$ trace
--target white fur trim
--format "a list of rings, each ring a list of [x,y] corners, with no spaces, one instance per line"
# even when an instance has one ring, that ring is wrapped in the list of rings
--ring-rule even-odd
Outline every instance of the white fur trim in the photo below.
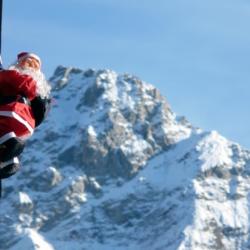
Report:
[[[0,169],[1,169],[11,164],[19,164],[19,159],[16,157],[14,157],[14,158],[8,161],[4,162],[3,161],[0,165]]]
[[[12,117],[13,118],[17,120],[27,128],[32,135],[34,130],[31,126],[29,126],[31,125],[20,116],[16,113],[11,111],[0,111],[0,116]]]
[[[0,138],[0,144],[4,143],[6,141],[11,138],[16,137],[16,134],[13,132],[8,133],[6,134],[1,137]]]

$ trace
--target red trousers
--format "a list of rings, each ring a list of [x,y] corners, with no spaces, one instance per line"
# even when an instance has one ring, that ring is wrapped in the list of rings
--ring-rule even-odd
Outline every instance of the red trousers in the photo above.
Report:
[[[31,109],[28,105],[23,104],[23,103],[14,102],[9,104],[0,106],[0,144],[4,142],[6,140],[12,137],[16,137],[23,138],[27,137],[32,134],[34,129],[35,123],[33,115]]]
[[[19,137],[20,137],[30,134],[30,132],[25,125],[24,125],[15,119],[16,118],[0,116],[0,138],[6,134],[12,132],[14,132],[18,138]]]

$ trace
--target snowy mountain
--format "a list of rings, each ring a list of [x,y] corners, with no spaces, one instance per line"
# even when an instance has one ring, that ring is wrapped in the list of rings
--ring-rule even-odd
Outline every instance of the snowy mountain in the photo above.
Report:
[[[0,203],[0,250],[25,250],[81,250],[85,249],[102,250],[176,250],[229,250],[250,249],[249,225],[250,207],[250,152],[221,136],[216,131],[206,132],[194,127],[183,117],[176,116],[165,99],[156,88],[129,74],[119,75],[109,70],[83,70],[59,66],[50,80],[53,85],[55,102],[48,118],[29,141],[22,158],[22,169],[19,173],[3,182],[4,196]]]

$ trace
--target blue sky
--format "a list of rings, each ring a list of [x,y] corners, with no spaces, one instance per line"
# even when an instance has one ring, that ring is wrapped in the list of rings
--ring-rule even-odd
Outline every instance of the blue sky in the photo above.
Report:
[[[206,130],[216,130],[224,136],[250,149],[250,118],[249,114],[250,98],[250,34],[249,30],[250,16],[250,3],[246,0],[211,0],[207,1],[193,0],[137,0],[126,0],[122,1],[112,0],[62,0],[24,1],[4,0],[3,32],[2,39],[2,51],[4,62],[6,66],[13,62],[18,51],[32,51],[38,53],[43,61],[43,67],[48,79],[58,65],[73,66],[85,69],[90,68],[109,68],[121,73],[127,72],[136,75],[142,79],[155,85],[168,100],[174,112],[186,116],[191,123]]]

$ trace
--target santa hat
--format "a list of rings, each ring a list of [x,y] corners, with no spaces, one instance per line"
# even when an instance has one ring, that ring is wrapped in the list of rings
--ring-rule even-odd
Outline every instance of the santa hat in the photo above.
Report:
[[[41,67],[41,61],[40,57],[33,53],[26,52],[22,52],[17,55],[17,59],[18,61],[22,60],[26,58],[33,58],[37,60],[39,63]]]

